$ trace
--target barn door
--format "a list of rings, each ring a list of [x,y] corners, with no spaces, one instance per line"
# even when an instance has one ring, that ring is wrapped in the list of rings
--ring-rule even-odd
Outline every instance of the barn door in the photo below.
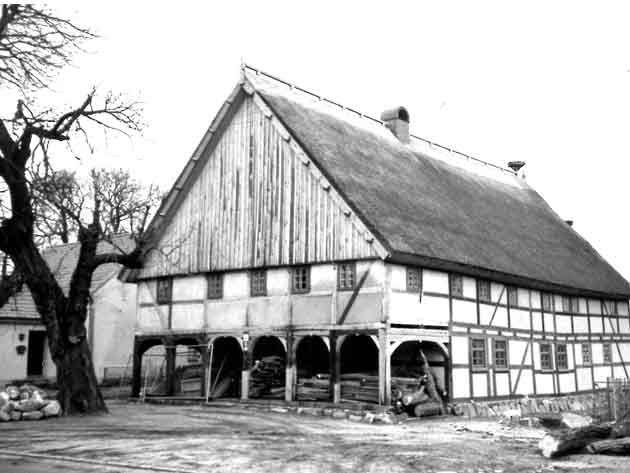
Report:
[[[29,331],[29,333],[27,363],[27,376],[42,376],[43,372],[44,352],[46,333],[45,331]]]

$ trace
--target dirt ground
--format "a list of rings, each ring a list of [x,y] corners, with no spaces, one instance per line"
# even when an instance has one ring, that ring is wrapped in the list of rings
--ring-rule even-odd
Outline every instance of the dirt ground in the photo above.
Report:
[[[111,414],[99,417],[50,419],[46,421],[0,423],[0,471],[4,473],[161,471],[166,472],[294,472],[455,472],[464,473],[551,472],[628,472],[628,464],[624,459],[600,456],[574,455],[553,461],[544,459],[536,450],[536,444],[543,432],[538,429],[504,426],[494,421],[468,420],[454,417],[425,420],[412,419],[396,425],[366,424],[343,420],[275,412],[242,407],[172,406],[136,404],[115,401],[110,404]]]

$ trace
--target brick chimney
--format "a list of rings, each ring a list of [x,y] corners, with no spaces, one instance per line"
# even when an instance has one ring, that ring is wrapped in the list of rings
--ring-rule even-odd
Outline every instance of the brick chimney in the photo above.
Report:
[[[398,139],[401,143],[407,144],[410,142],[409,125],[409,113],[403,106],[384,111],[381,115],[381,119],[385,124],[385,125]]]

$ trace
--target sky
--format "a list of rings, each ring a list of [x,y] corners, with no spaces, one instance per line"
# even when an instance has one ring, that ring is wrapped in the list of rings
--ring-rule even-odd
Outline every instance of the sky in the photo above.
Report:
[[[626,2],[450,2],[368,2],[319,2],[199,2],[163,3],[125,2],[124,7],[108,2],[51,5],[100,34],[54,81],[52,90],[69,103],[76,103],[93,84],[142,101],[147,125],[142,136],[108,141],[109,145],[77,165],[129,167],[139,179],[169,187],[189,158],[206,128],[237,82],[242,61],[370,115],[379,117],[382,110],[403,104],[410,111],[412,133],[504,167],[511,160],[524,160],[526,179],[563,219],[575,220],[574,227],[625,277],[630,280],[629,225],[626,213],[630,146],[627,129],[630,122],[630,5]]]

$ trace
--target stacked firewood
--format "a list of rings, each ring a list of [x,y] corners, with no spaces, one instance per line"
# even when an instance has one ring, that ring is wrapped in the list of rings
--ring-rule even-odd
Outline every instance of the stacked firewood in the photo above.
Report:
[[[593,424],[571,429],[562,430],[546,434],[539,442],[539,447],[543,455],[548,458],[561,456],[572,452],[585,451],[592,454],[603,454],[626,455],[630,454],[630,423],[604,423],[602,424]]]
[[[279,356],[264,357],[255,364],[251,371],[250,377],[249,396],[253,398],[266,397],[283,397],[285,389],[285,361]]]
[[[317,374],[311,377],[304,377],[298,376],[296,388],[297,392],[297,396],[299,400],[326,401],[330,398],[330,376],[327,374]]]
[[[31,385],[25,384],[19,387],[13,386],[7,386],[4,390],[0,391],[0,421],[38,420],[43,418],[59,416],[61,412],[60,404],[55,400],[50,400],[46,398],[46,393]]]

